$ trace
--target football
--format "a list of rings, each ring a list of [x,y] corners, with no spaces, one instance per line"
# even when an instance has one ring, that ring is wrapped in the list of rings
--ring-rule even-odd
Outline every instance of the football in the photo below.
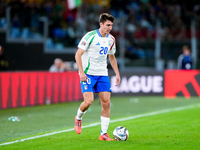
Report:
[[[128,131],[125,127],[121,126],[119,126],[115,128],[113,132],[113,138],[117,141],[126,141],[127,140],[129,136],[129,132]]]

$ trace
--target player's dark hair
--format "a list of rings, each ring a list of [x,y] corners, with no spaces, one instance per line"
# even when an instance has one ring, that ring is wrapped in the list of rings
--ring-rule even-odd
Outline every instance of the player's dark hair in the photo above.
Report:
[[[115,18],[111,15],[107,13],[102,13],[99,18],[99,19],[100,24],[102,21],[103,24],[108,20],[112,22],[112,24],[115,20]]]

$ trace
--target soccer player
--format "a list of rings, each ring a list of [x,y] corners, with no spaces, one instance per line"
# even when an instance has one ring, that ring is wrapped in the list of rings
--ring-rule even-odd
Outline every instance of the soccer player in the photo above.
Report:
[[[98,93],[102,107],[101,116],[101,133],[98,140],[112,141],[112,140],[107,133],[108,128],[110,120],[110,108],[111,86],[110,81],[108,76],[107,65],[107,54],[109,59],[109,60],[114,71],[116,75],[116,86],[120,85],[120,76],[115,55],[116,48],[115,43],[115,38],[109,33],[112,29],[113,24],[115,19],[112,15],[105,13],[100,15],[99,22],[101,28],[89,32],[82,38],[78,46],[78,49],[76,53],[75,57],[79,71],[79,74],[81,82],[81,87],[84,99],[79,108],[76,115],[75,120],[75,130],[79,135],[81,132],[81,125],[83,116],[94,100],[94,92]]]

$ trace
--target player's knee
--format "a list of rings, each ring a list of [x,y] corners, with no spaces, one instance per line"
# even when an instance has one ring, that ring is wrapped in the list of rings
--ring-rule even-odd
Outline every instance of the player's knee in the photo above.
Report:
[[[103,108],[110,108],[110,100],[103,102],[102,105]]]
[[[85,102],[86,105],[89,106],[93,103],[93,99],[87,99]]]

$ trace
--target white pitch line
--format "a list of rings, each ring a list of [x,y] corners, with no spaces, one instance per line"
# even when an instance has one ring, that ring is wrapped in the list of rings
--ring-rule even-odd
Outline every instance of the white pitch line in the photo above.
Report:
[[[200,107],[200,104],[196,104],[194,105],[190,105],[186,106],[178,107],[175,108],[162,110],[148,113],[138,115],[124,118],[112,120],[109,122],[111,123],[123,121],[135,119],[149,116],[153,116],[155,115],[167,113],[172,112],[179,111],[183,110],[190,109],[197,107]],[[72,131],[75,129],[73,128],[65,130],[64,130],[52,132],[53,133],[48,133],[41,135],[31,137],[18,140],[4,143],[1,143],[0,146],[5,145],[9,145],[15,143],[21,142],[33,139],[44,137],[60,133]],[[92,127],[102,124],[99,122],[98,123],[94,123],[87,125],[81,127],[84,128]]]

